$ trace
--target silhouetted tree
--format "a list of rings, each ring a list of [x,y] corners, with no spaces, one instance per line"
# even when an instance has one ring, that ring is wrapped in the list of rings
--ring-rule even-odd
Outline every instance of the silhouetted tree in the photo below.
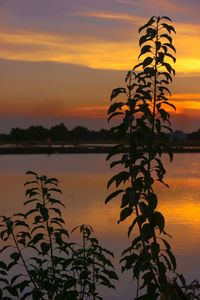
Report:
[[[38,141],[42,141],[46,140],[49,136],[49,130],[45,128],[42,126],[33,126],[29,127],[27,134],[28,132],[28,139],[31,140]]]
[[[89,139],[90,135],[90,132],[86,127],[79,126],[75,127],[71,132],[71,136],[70,134],[72,140],[84,140]]]
[[[69,136],[68,131],[68,130],[63,123],[58,124],[60,125],[56,125],[52,127],[51,126],[50,133],[50,138],[55,141],[67,140]]]
[[[11,128],[10,136],[10,140],[13,141],[24,141],[29,140],[28,132],[27,129],[21,129],[17,127],[12,129]]]
[[[200,140],[200,128],[198,131],[190,133],[187,135],[189,140],[193,140],[197,141]]]

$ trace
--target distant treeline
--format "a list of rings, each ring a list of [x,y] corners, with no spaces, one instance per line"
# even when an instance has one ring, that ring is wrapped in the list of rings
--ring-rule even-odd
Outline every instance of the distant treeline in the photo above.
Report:
[[[10,134],[0,134],[0,142],[25,141],[25,142],[42,141],[68,141],[108,141],[115,140],[116,136],[112,131],[104,129],[98,131],[90,130],[82,126],[78,126],[70,130],[62,123],[61,124],[53,126],[49,129],[42,126],[31,126],[27,129],[15,128],[11,129]],[[181,131],[176,131],[169,135],[169,139],[175,141],[185,141],[183,140],[192,141],[200,141],[200,128],[198,131],[186,134]]]
[[[11,129],[10,134],[0,134],[0,142],[19,141],[24,141],[28,142],[37,141],[73,141],[86,140],[90,141],[105,140],[111,140],[115,139],[114,134],[108,130],[104,129],[97,131],[87,129],[86,127],[78,126],[70,130],[62,123],[61,124],[53,126],[49,129],[42,126],[31,126],[27,129],[15,128]]]

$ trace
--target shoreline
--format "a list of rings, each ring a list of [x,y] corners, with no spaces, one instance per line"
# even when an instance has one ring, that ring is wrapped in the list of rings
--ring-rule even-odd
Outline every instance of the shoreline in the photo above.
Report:
[[[92,154],[94,153],[99,154],[103,153],[107,154],[110,150],[113,147],[107,146],[102,146],[98,145],[100,146],[95,146],[85,147],[87,146],[66,147],[60,146],[62,147],[6,147],[0,148],[0,155],[23,155],[34,154],[49,154],[47,155],[54,154]],[[174,147],[173,149],[173,153],[200,153],[200,147],[193,147],[195,148],[187,147],[182,147],[178,146],[180,147]],[[126,152],[127,149],[123,149],[125,150],[120,153]]]

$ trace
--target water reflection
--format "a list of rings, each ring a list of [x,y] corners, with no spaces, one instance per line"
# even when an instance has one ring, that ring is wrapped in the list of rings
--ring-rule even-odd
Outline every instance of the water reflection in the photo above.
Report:
[[[40,155],[24,156],[0,156],[0,174],[1,196],[0,202],[1,208],[1,214],[11,214],[16,211],[21,210],[24,199],[24,189],[23,185],[26,179],[25,173],[28,169],[41,173],[56,177],[60,180],[61,187],[63,191],[63,200],[66,206],[64,214],[67,225],[71,229],[79,224],[86,223],[92,225],[100,241],[116,253],[116,260],[119,260],[120,254],[129,242],[126,234],[128,226],[129,220],[121,224],[116,224],[119,217],[119,199],[104,205],[104,200],[108,194],[106,187],[107,182],[111,175],[108,163],[105,162],[105,155],[99,154],[92,155],[62,155],[44,156]],[[166,229],[173,237],[171,243],[178,258],[179,266],[180,270],[187,273],[188,278],[194,278],[199,275],[199,268],[200,230],[200,154],[176,154],[173,163],[170,165],[166,157],[167,171],[166,181],[171,187],[168,189],[160,185],[156,185],[156,190],[160,199],[159,210],[162,211],[166,219]],[[105,299],[131,299],[131,293],[130,280],[126,274],[119,284],[117,292],[110,292],[106,294]]]

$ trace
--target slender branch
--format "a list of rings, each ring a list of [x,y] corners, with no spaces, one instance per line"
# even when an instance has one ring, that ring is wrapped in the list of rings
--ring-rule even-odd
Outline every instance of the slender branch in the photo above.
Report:
[[[16,238],[13,231],[12,232],[11,234],[17,249],[23,264],[26,271],[33,285],[36,289],[39,289],[39,287],[36,283],[31,274],[28,268],[25,260],[22,253],[21,249],[20,249]]]
[[[86,243],[85,238],[86,240],[85,233],[85,228],[83,228],[83,264],[84,272],[86,272]],[[81,300],[84,300],[85,290],[86,286],[85,281],[85,275],[84,277],[84,281],[82,285],[82,287]]]
[[[53,248],[53,244],[52,237],[50,232],[50,228],[48,220],[45,221],[45,222],[47,230],[49,240],[50,250],[50,256],[52,267],[54,277],[54,281],[56,278],[56,273],[54,261]],[[44,208],[46,208],[46,204],[45,200],[44,189],[45,188],[43,182],[44,181],[41,181],[41,185],[42,199],[43,204]],[[58,295],[58,289],[56,289],[56,295]]]

